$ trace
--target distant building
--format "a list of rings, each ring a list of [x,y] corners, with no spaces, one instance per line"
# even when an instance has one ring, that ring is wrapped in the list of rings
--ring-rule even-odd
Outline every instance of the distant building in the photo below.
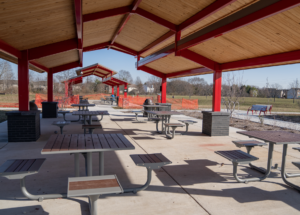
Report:
[[[287,91],[287,99],[293,99],[295,95],[295,99],[300,97],[300,89],[298,88],[293,88]],[[295,94],[296,92],[296,96]]]
[[[153,93],[154,92],[154,88],[153,85],[149,86],[146,84],[143,85],[144,91],[144,92],[149,93]]]
[[[128,87],[128,93],[132,91],[137,91],[137,89],[136,85],[132,84]]]

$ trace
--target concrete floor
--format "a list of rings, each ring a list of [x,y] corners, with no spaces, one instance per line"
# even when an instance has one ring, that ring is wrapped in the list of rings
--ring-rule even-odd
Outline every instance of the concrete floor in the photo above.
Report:
[[[108,110],[110,114],[102,119],[103,130],[95,130],[95,133],[123,133],[134,146],[135,150],[112,152],[105,153],[105,174],[116,174],[123,187],[140,186],[146,182],[146,172],[144,168],[135,166],[129,155],[144,153],[162,153],[174,163],[154,172],[151,184],[148,189],[137,194],[126,194],[101,196],[98,202],[98,214],[105,214],[180,214],[186,215],[195,214],[290,214],[299,214],[300,204],[300,193],[286,186],[280,177],[280,171],[272,170],[271,176],[262,182],[254,182],[247,184],[237,183],[234,179],[232,173],[232,163],[213,152],[219,150],[234,150],[238,148],[230,141],[249,138],[235,133],[238,129],[230,128],[230,135],[226,137],[209,137],[201,134],[202,121],[190,126],[188,135],[177,136],[172,140],[167,139],[162,135],[155,133],[155,122],[139,123],[135,121],[134,114],[121,112],[122,110],[116,110],[107,105],[100,105],[89,109],[93,110]],[[3,146],[0,150],[0,165],[8,159],[21,158],[47,158],[39,173],[26,178],[27,188],[32,194],[53,193],[63,193],[67,191],[67,179],[74,176],[73,161],[73,155],[41,155],[41,150],[50,136],[55,131],[59,132],[59,128],[50,124],[54,121],[62,120],[62,116],[56,119],[41,119],[42,129],[42,134],[38,142],[12,143]],[[22,196],[19,186],[19,180],[9,180],[2,177],[0,181],[0,214],[6,215],[27,214],[42,214],[69,215],[89,214],[87,197],[46,200],[42,202],[28,200]],[[290,146],[287,159],[287,172],[298,172],[297,168],[292,165],[290,161],[300,161],[300,153]],[[267,158],[267,147],[256,147],[251,154],[260,158],[255,164],[265,167]],[[260,176],[260,174],[244,166],[239,167],[239,177]],[[64,133],[82,133],[81,124],[76,122],[64,128]],[[276,145],[273,162],[281,165],[281,147]],[[93,174],[98,175],[98,157],[96,153],[93,158],[94,165]],[[0,135],[6,131],[7,126],[5,122],[0,124]],[[189,118],[184,116],[175,116],[171,121],[175,122],[179,119]],[[289,180],[296,184],[300,185],[300,178],[294,178]],[[83,159],[81,157],[81,174],[84,175]],[[68,119],[77,118],[67,114]]]

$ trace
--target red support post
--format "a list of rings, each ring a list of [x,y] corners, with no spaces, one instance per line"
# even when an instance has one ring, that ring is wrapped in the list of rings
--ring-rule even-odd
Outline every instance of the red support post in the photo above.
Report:
[[[166,97],[167,83],[167,79],[165,76],[163,79],[162,77],[162,82],[161,89],[162,87],[161,92],[161,103],[166,103]]]
[[[18,87],[19,105],[19,111],[29,111],[29,65],[28,54],[28,50],[23,50],[25,51],[21,51],[21,58],[18,59]]]
[[[221,110],[221,97],[222,79],[222,70],[216,70],[214,71],[213,82],[213,91],[212,106],[213,108],[212,107],[213,112],[220,112]]]
[[[68,97],[69,85],[67,81],[65,83],[65,97]]]
[[[119,85],[117,85],[117,97],[119,97]]]
[[[127,92],[125,92],[126,89],[127,91],[127,84],[124,85],[124,98],[127,98]]]
[[[114,86],[112,86],[112,90],[111,94],[114,95]]]
[[[175,37],[175,56],[180,56],[180,52],[179,54],[180,50],[179,52],[178,47],[177,45],[181,38],[181,31],[177,31],[179,32],[176,32]]]
[[[48,102],[53,102],[53,74],[51,70],[48,72],[47,81],[47,88]]]

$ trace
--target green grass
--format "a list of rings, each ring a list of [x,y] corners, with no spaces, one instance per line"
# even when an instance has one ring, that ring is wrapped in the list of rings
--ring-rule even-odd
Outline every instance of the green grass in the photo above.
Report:
[[[295,103],[294,104],[292,99],[286,99],[276,98],[274,103],[274,98],[267,98],[247,97],[244,97],[240,98],[240,110],[246,110],[254,104],[268,104],[273,105],[273,107],[272,111],[279,112],[300,112],[300,109],[297,103],[299,101],[295,101]],[[212,106],[212,97],[208,95],[207,100],[205,96],[191,96],[191,99],[198,99],[199,108],[211,108]],[[189,99],[189,96],[174,96],[175,99],[186,98],[184,99]],[[172,96],[167,96],[168,98],[172,98]],[[221,108],[225,108],[223,104]]]

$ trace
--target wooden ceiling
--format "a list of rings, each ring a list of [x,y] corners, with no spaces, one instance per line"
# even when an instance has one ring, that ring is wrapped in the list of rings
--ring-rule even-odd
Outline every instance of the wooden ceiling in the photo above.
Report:
[[[20,52],[28,50],[30,63],[30,68],[38,72],[48,71],[57,72],[81,66],[83,61],[82,52],[110,48],[142,58],[136,66],[141,70],[164,77],[172,78],[211,73],[216,69],[226,71],[299,63],[300,31],[300,0],[165,0],[42,0],[2,0],[0,6],[0,57],[17,64]],[[106,74],[106,70],[102,71],[98,68],[93,71]],[[177,41],[175,44],[175,34],[177,34]],[[213,35],[214,32],[222,33]],[[237,27],[231,28],[232,24]]]

